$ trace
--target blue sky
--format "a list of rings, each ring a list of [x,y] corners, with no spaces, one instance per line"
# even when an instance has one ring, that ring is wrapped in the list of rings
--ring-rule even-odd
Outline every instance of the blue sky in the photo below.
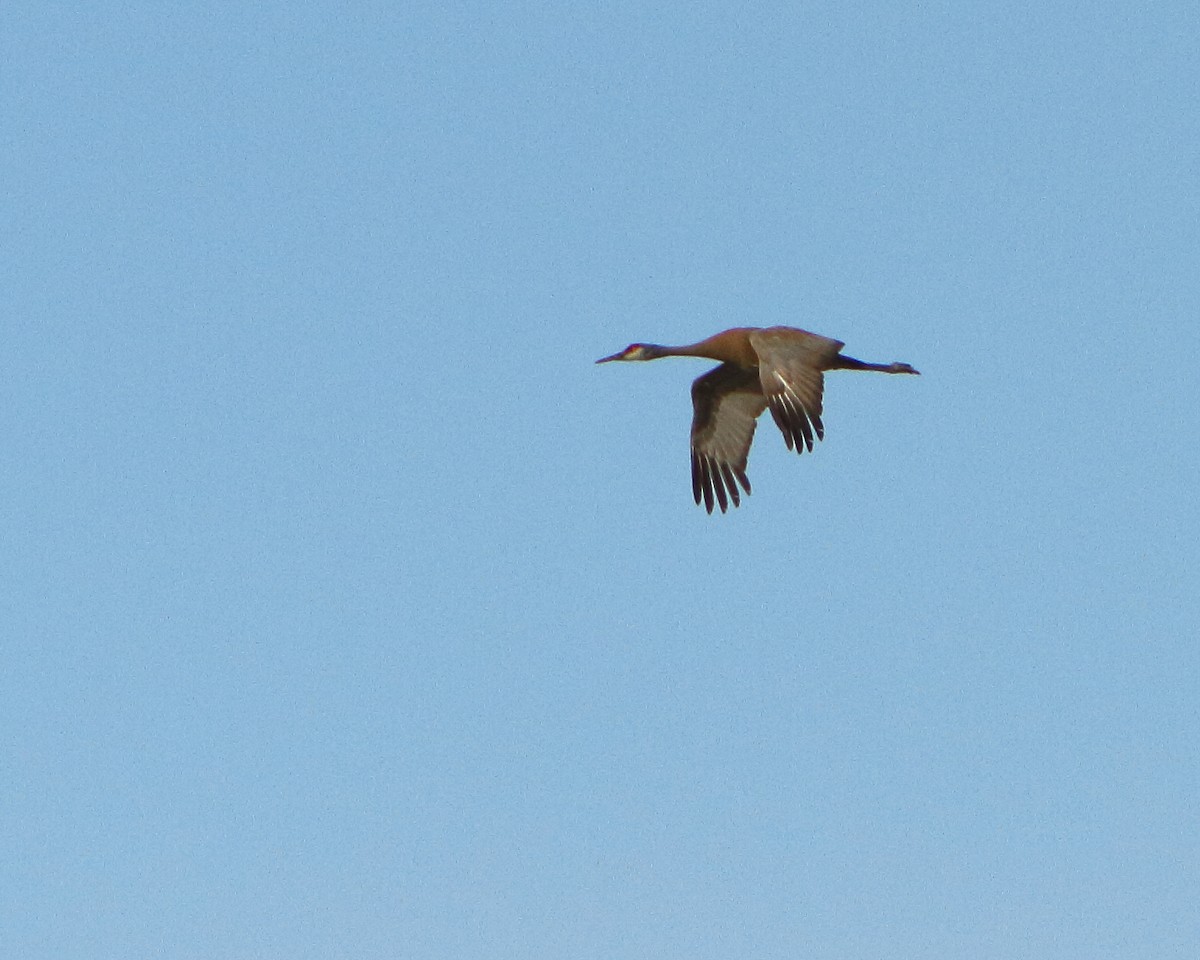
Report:
[[[0,18],[4,100],[0,512],[3,517],[0,671],[0,948],[20,958],[1015,958],[1190,958],[1200,937],[1199,381],[1200,19],[1193,4],[338,4],[10,4]],[[914,363],[921,379],[838,372],[827,377],[825,443],[798,460],[766,421],[749,462],[755,493],[730,515],[709,517],[690,502],[688,385],[708,364],[592,365],[632,341],[687,343],[732,325],[798,325],[843,340],[854,357]]]

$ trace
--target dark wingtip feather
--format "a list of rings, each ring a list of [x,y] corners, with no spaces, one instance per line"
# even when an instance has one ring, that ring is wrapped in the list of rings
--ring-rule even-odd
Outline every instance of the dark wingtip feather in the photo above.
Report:
[[[728,506],[728,500],[723,479],[719,467],[711,458],[708,458],[709,476],[713,489],[722,513],[727,512]]]
[[[736,507],[740,506],[740,493],[732,471],[728,464],[720,463],[720,472],[732,503]]]
[[[790,426],[786,418],[786,414],[782,407],[778,402],[776,398],[772,397],[769,407],[773,419],[784,438],[786,444],[789,450],[793,449],[794,445]]]

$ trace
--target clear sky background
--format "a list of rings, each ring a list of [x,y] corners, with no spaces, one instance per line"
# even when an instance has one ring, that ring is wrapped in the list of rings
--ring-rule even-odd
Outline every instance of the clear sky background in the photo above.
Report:
[[[1200,333],[1200,16],[1194,3],[263,3],[8,3],[0,17],[3,126],[0,286],[0,658],[0,954],[30,960],[394,958],[1194,958],[1200,938]],[[690,501],[688,384],[711,365],[691,360],[594,367],[631,341],[686,343],[733,325],[795,324],[843,340],[854,357],[915,364],[921,379],[838,372],[826,378],[826,442],[797,459],[767,420],[749,462],[755,494],[729,515],[709,517]]]

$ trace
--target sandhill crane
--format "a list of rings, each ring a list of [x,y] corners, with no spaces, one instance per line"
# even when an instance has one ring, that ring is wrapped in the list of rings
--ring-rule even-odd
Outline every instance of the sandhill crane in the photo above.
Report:
[[[869,364],[841,354],[843,342],[796,328],[778,326],[767,328],[733,328],[688,346],[674,347],[637,343],[595,362],[646,361],[671,356],[700,357],[720,361],[720,365],[694,381],[691,390],[694,412],[691,430],[691,468],[693,495],[697,506],[703,501],[708,514],[713,513],[714,499],[723,514],[730,503],[740,506],[738,483],[747,494],[752,491],[745,470],[758,416],[768,407],[789,449],[813,451],[814,437],[823,439],[822,407],[823,371],[836,369],[867,370],[895,374],[919,374],[909,363]]]

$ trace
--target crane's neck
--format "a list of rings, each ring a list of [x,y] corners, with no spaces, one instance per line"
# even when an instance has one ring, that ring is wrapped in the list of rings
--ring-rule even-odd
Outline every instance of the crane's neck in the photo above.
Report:
[[[756,353],[751,345],[747,335],[753,328],[735,328],[690,345],[674,346],[650,345],[654,358],[672,356],[705,358],[749,368],[757,367],[759,361]]]

